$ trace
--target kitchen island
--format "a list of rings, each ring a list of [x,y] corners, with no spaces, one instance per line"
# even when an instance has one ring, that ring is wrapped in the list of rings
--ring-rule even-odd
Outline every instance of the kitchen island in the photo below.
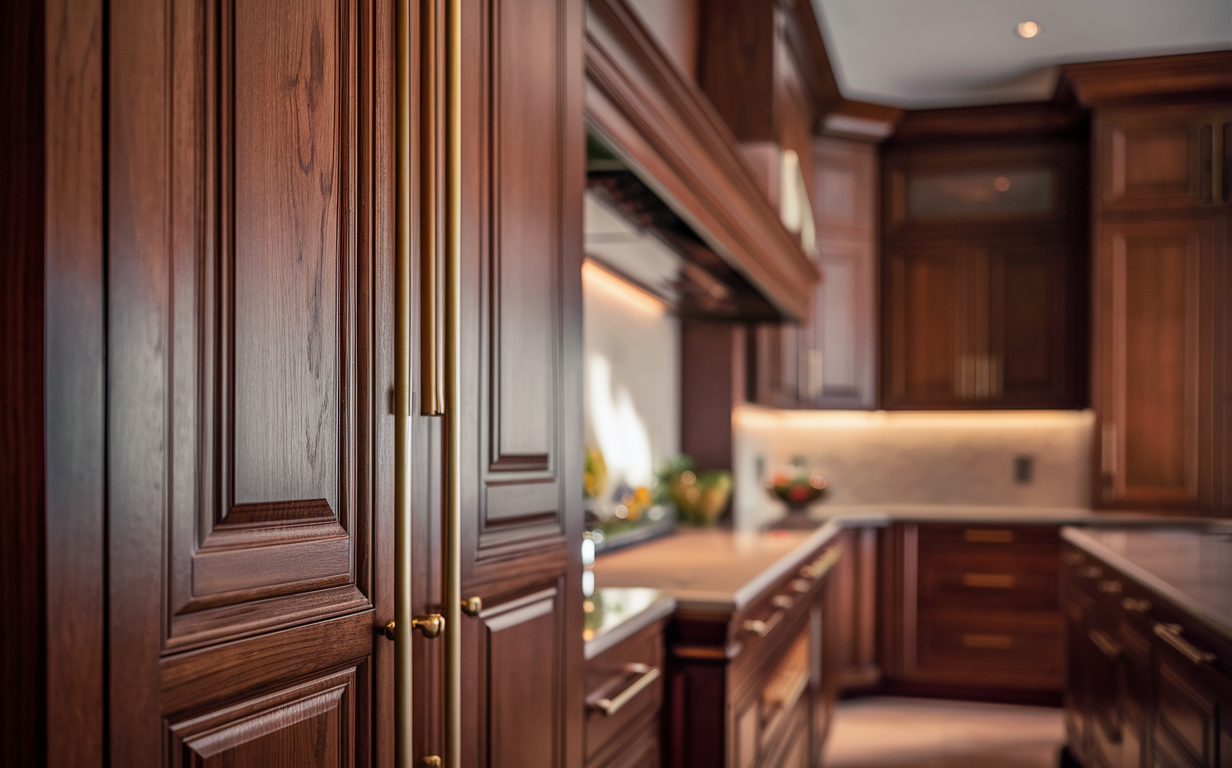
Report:
[[[1069,658],[1065,697],[1068,750],[1072,758],[1086,768],[1151,765],[1172,768],[1215,768],[1232,765],[1232,527],[1226,524],[1184,525],[1162,523],[1153,528],[1063,528],[1063,589]]]

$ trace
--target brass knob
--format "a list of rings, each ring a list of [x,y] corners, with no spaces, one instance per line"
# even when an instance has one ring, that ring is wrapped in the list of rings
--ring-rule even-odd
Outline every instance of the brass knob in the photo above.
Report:
[[[430,756],[425,756],[420,763],[426,768],[440,768],[442,765],[442,757],[435,755]]]
[[[388,640],[396,640],[395,631],[396,626],[395,621],[390,620],[382,629],[381,632]]]
[[[444,628],[445,624],[445,620],[443,616],[439,614],[427,614],[412,618],[412,630],[418,629],[426,639],[431,639],[440,635]]]
[[[483,610],[483,600],[479,597],[475,596],[467,599],[462,600],[461,611],[469,616],[476,616]]]

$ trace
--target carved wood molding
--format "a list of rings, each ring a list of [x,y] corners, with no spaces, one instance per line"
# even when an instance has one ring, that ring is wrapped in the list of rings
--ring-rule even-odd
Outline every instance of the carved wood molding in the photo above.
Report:
[[[1215,52],[1097,62],[1067,65],[1062,68],[1062,86],[1070,89],[1081,104],[1088,108],[1139,104],[1160,101],[1224,99],[1232,98],[1232,51]]]
[[[796,319],[808,316],[811,287],[819,273],[785,228],[748,167],[730,131],[697,87],[685,79],[624,0],[588,0],[585,46],[587,84],[586,105],[587,123],[606,138],[623,159],[722,257],[749,280],[787,317]]]

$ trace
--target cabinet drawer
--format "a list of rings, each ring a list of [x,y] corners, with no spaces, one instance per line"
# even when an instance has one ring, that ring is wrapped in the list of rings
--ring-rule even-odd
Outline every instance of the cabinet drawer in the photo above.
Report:
[[[997,557],[1013,556],[1018,557],[1056,557],[1060,549],[1059,527],[1053,526],[1003,526],[983,524],[971,525],[939,524],[923,524],[918,527],[921,559],[930,558],[944,559],[954,555],[983,555]]]
[[[931,562],[921,563],[919,581],[919,599],[922,608],[947,605],[991,608],[999,610],[1029,610],[1056,611],[1058,606],[1058,572],[1054,569],[1027,568],[1018,563],[988,558],[950,558],[948,562],[941,564],[930,558]]]
[[[1062,684],[1065,648],[1063,626],[1059,615],[1043,615],[1030,620],[1014,620],[1001,615],[973,613],[963,617],[938,617],[922,614],[918,627],[916,670],[920,677],[967,685],[1005,686],[1038,689],[1059,689]]]
[[[616,757],[626,755],[626,745],[633,739],[632,749],[642,742],[638,740],[644,732],[657,734],[663,693],[663,654],[662,624],[658,623],[586,662],[585,758],[588,765],[623,765]]]

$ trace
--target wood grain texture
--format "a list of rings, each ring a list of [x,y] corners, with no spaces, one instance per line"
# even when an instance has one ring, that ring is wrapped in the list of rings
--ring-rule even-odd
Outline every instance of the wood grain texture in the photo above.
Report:
[[[1073,92],[1080,103],[1089,108],[1202,99],[1226,101],[1232,97],[1232,51],[1213,52],[1064,65],[1062,69],[1062,83]]]
[[[374,315],[375,296],[388,308],[393,277],[376,253],[388,251],[391,182],[382,169],[389,156],[390,96],[376,93],[374,77],[388,78],[388,44],[371,24],[390,13],[389,4],[346,0],[259,7],[230,2],[198,4],[179,0],[128,0],[110,5],[113,64],[111,72],[109,349],[110,569],[111,760],[118,765],[159,765],[168,737],[164,724],[210,717],[216,738],[187,732],[180,758],[190,763],[273,764],[301,759],[340,765],[371,765],[373,676],[390,693],[390,665],[384,658],[374,673],[372,541],[389,537],[393,519],[372,509],[391,502],[377,479],[392,470],[384,391],[376,371],[388,371],[389,314]],[[253,696],[293,690],[310,674],[346,668],[355,676],[337,696],[321,692],[255,704]],[[377,717],[386,740],[378,759],[390,766],[388,717]]]
[[[0,524],[0,616],[0,687],[4,692],[3,715],[0,719],[0,742],[5,743],[4,765],[47,765],[46,617],[45,414],[44,348],[46,150],[44,140],[46,11],[42,3],[13,4],[0,8],[0,43],[6,75],[0,83],[0,109],[7,115],[0,125],[0,235],[6,256],[0,264],[0,478],[9,494]],[[96,611],[89,618],[98,623]]]
[[[47,738],[47,766],[101,764],[105,757],[104,713],[106,662],[104,657],[106,576],[104,499],[105,477],[105,335],[104,148],[105,36],[103,2],[49,2],[29,4],[30,11],[45,10],[45,25],[37,33],[43,40],[45,90],[45,157],[29,156],[28,161],[45,162],[45,211],[29,223],[45,227],[44,297],[45,441],[46,470],[45,565],[46,677],[46,734],[74,734],[74,738]],[[23,191],[30,202],[36,189]]]
[[[708,244],[748,279],[787,317],[798,319],[807,315],[809,290],[818,273],[785,228],[741,154],[727,126],[698,87],[682,78],[624,0],[604,0],[590,4],[586,23],[587,123],[674,206]]]

